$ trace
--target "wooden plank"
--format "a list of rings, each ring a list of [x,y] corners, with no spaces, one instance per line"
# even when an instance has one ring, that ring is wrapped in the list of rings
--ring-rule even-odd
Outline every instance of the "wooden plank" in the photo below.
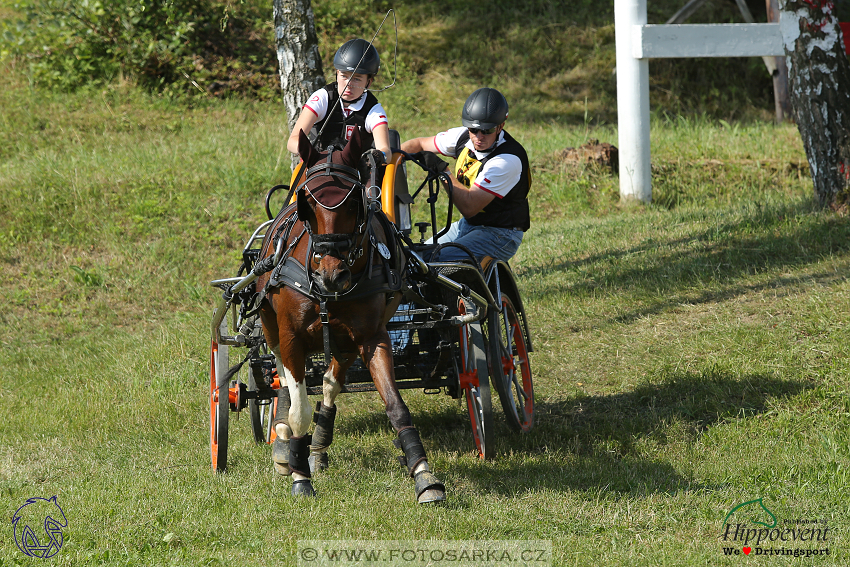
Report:
[[[634,57],[638,59],[695,57],[749,57],[784,56],[785,52],[779,23],[755,23],[753,24],[697,24],[675,25],[646,25],[634,27],[632,51]]]

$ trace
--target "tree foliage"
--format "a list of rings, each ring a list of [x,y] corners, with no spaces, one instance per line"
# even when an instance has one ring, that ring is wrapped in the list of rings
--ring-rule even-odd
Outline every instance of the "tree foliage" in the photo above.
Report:
[[[124,78],[151,89],[259,91],[275,89],[274,54],[269,38],[257,33],[268,14],[258,14],[245,7],[226,0],[31,0],[16,5],[16,17],[0,19],[0,56],[17,59],[26,65],[33,80],[54,88],[74,89],[86,84],[101,84]]]

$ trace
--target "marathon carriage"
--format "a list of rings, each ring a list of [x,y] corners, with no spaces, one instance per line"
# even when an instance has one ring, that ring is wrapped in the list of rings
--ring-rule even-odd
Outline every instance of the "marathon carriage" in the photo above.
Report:
[[[442,392],[456,399],[465,396],[474,444],[480,458],[492,458],[494,450],[491,384],[496,390],[509,426],[516,431],[530,431],[534,418],[533,386],[528,353],[533,349],[523,306],[510,265],[487,258],[480,264],[474,260],[442,263],[438,258],[441,245],[427,244],[426,238],[444,235],[451,222],[453,206],[449,190],[445,225],[438,217],[437,198],[440,186],[450,183],[446,177],[428,169],[420,159],[396,151],[385,168],[379,196],[373,190],[369,200],[374,209],[380,208],[390,223],[390,229],[404,254],[399,276],[402,300],[386,327],[392,343],[395,384],[399,390],[421,389],[426,393]],[[224,292],[212,321],[210,380],[210,438],[212,469],[224,472],[227,462],[229,413],[248,409],[254,439],[259,443],[275,442],[274,418],[288,411],[290,400],[286,381],[281,378],[261,328],[259,303],[262,299],[256,288],[258,266],[264,262],[262,248],[270,231],[280,232],[270,205],[273,194],[290,186],[274,186],[265,197],[265,210],[270,220],[257,227],[242,250],[242,263],[236,276],[211,282]],[[331,359],[326,332],[324,350],[306,357],[304,374],[308,395],[322,395],[324,375]],[[363,360],[356,360],[347,370],[341,392],[375,391],[375,382]],[[406,164],[420,165],[427,175],[411,196],[407,186]],[[411,223],[412,204],[427,196],[431,221]],[[295,190],[304,176],[300,169],[295,172],[286,202],[295,207]],[[398,133],[391,131],[393,147],[399,147]],[[317,411],[313,419],[328,418]],[[375,249],[384,255],[380,242]]]

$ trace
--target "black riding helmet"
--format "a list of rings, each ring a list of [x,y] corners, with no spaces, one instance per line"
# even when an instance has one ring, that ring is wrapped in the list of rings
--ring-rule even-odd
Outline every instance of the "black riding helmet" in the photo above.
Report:
[[[359,38],[350,40],[343,44],[335,54],[333,63],[336,70],[338,70],[373,76],[378,73],[380,66],[380,58],[376,49],[365,40]]]
[[[498,126],[506,120],[508,113],[508,104],[505,98],[498,90],[491,88],[480,88],[471,94],[465,102],[462,113],[462,125],[468,128],[488,129]]]

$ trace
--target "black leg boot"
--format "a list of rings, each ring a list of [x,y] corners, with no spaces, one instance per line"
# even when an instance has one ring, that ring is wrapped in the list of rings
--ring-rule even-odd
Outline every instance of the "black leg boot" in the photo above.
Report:
[[[310,479],[311,475],[308,461],[310,449],[311,438],[310,434],[299,437],[290,437],[289,442],[289,467],[293,473],[297,473],[307,478],[303,480],[294,480],[291,492],[293,496],[317,496]]]
[[[421,504],[446,500],[445,487],[430,471],[427,464],[426,454],[417,430],[411,426],[400,429],[398,433],[398,439],[393,443],[404,452],[404,456],[399,457],[402,466],[407,466],[409,475],[414,478],[417,501]],[[425,465],[418,472],[414,472],[420,463]]]
[[[333,440],[333,431],[335,418],[337,409],[335,405],[331,407],[324,406],[323,402],[317,402],[316,411],[313,416],[313,420],[316,425],[312,437],[312,443],[310,447],[310,453],[309,462],[311,473],[321,472],[327,469],[329,465],[329,461],[327,451]]]

